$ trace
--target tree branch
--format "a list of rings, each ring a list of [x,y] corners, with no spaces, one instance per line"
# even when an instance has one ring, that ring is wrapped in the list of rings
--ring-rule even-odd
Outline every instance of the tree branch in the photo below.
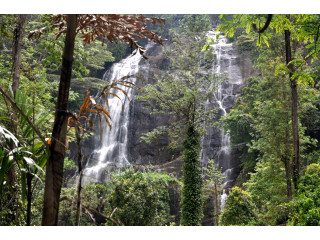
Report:
[[[5,98],[9,100],[13,106],[22,116],[28,123],[37,134],[38,136],[45,145],[48,149],[49,148],[49,144],[46,142],[44,137],[41,133],[40,131],[32,122],[26,115],[13,99],[5,92],[1,86],[0,87],[0,91],[5,97]]]
[[[88,211],[89,212],[93,214],[99,215],[100,217],[104,218],[109,221],[110,221],[114,224],[118,226],[120,225],[123,226],[125,225],[119,220],[117,220],[113,219],[113,216],[117,208],[113,210],[113,211],[110,216],[108,216],[90,207],[91,206],[81,204],[81,207]],[[59,199],[60,202],[66,200],[72,203],[75,203],[75,201],[65,196]]]
[[[254,22],[252,25],[252,26],[255,32],[259,33],[259,34],[264,32],[269,26],[270,23],[272,19],[273,14],[272,16],[272,14],[268,14],[267,20],[264,26],[260,29],[259,30]]]

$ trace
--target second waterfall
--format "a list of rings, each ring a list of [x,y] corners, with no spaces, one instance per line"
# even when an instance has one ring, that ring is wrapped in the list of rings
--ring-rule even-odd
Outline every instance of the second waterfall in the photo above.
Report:
[[[214,67],[216,75],[226,75],[223,81],[218,85],[213,98],[212,101],[207,103],[209,107],[216,108],[218,111],[216,117],[216,121],[218,121],[229,112],[239,94],[240,96],[242,81],[242,76],[239,65],[239,58],[235,46],[231,43],[227,43],[227,39],[221,34],[217,40],[216,37],[218,33],[212,32],[208,32],[208,36],[213,38],[216,42],[212,45],[216,58],[216,63]],[[206,134],[203,139],[203,144],[202,157],[203,165],[207,164],[208,159],[214,159],[217,166],[222,172],[222,175],[225,176],[224,182],[223,193],[221,197],[221,207],[223,208],[226,198],[226,190],[228,191],[234,184],[237,177],[240,171],[240,163],[238,158],[234,154],[231,144],[229,134],[218,128],[208,128]]]

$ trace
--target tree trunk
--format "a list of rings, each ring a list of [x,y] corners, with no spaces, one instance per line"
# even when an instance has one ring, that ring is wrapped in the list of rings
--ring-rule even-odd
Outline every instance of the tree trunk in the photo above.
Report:
[[[17,18],[17,22],[16,26],[14,30],[13,44],[12,51],[12,88],[15,99],[17,88],[18,90],[20,76],[21,54],[22,43],[23,31],[24,24],[26,19],[26,15],[22,14],[20,14]],[[8,181],[9,185],[13,187],[16,181],[15,167],[14,166],[8,170]],[[15,113],[11,112],[12,113],[11,118],[12,130],[14,134],[17,134],[17,128],[16,121],[17,117]],[[13,161],[15,161],[14,158]]]
[[[32,185],[31,187],[32,179],[32,175],[29,173],[28,172],[26,176],[27,180],[27,226],[30,226],[31,222],[31,209],[32,193]]]
[[[286,178],[287,192],[287,198],[288,202],[292,200],[292,189],[291,180],[291,176],[290,171],[291,173],[290,166],[290,160],[286,155],[285,157],[284,155],[283,160],[285,167]]]
[[[80,130],[79,126],[76,126],[76,134],[78,153],[78,174],[79,176],[77,188],[77,209],[76,222],[76,226],[78,226],[80,225],[81,207],[81,192],[82,188],[81,184],[82,180],[82,158],[81,145],[81,141]]]
[[[217,182],[215,182],[214,187],[214,199],[215,203],[214,201],[215,209],[215,226],[219,226],[219,210],[218,195],[218,191]]]
[[[291,175],[292,169],[291,171],[292,165],[291,151],[290,142],[290,130],[289,132],[290,125],[289,121],[290,115],[287,109],[291,108],[289,107],[290,103],[288,97],[287,90],[286,79],[283,79],[283,83],[282,88],[283,86],[283,90],[284,109],[286,109],[283,116],[285,120],[286,125],[285,128],[285,146],[284,155],[281,155],[281,159],[284,164],[285,168],[286,177],[287,193],[287,198],[288,202],[292,200],[292,173]]]
[[[299,142],[298,121],[298,112],[297,107],[298,103],[297,84],[296,80],[292,80],[290,86],[291,86],[292,106],[292,121],[293,141],[294,152],[293,173],[293,179],[294,187],[297,191],[298,180],[299,178],[300,168],[300,153]]]
[[[296,78],[292,79],[293,74],[295,70],[293,65],[288,63],[292,62],[291,47],[291,42],[290,38],[291,34],[289,30],[285,30],[285,40],[286,58],[286,62],[290,72],[289,73],[290,84],[291,92],[291,113],[292,123],[293,145],[294,151],[293,172],[293,180],[295,191],[297,188],[297,183],[299,178],[300,164],[300,155],[299,142],[298,121],[298,102],[297,83]]]
[[[66,137],[68,114],[68,107],[69,91],[71,79],[72,65],[73,62],[74,48],[77,24],[77,15],[69,14],[67,21],[67,30],[63,55],[61,73],[58,96],[56,108],[54,125],[52,135],[51,144],[49,149],[47,165],[46,166],[46,172],[45,187],[43,213],[42,225],[57,225],[58,221],[59,201],[62,184]]]
[[[14,96],[15,97],[17,89],[18,89],[20,76],[21,54],[22,41],[23,33],[23,27],[25,22],[26,16],[27,15],[20,14],[17,18],[17,22],[16,26],[14,30],[13,42],[12,51],[12,88]],[[15,188],[16,178],[15,167],[14,165],[8,170],[7,174],[8,178],[8,183],[12,192],[12,196],[16,196],[15,191],[16,193],[16,186]],[[11,127],[14,134],[17,135],[17,123],[16,125],[17,116],[15,112],[9,110],[9,114],[11,118]],[[14,198],[12,205],[13,206],[15,206],[16,202]],[[15,207],[14,207],[12,211],[13,212],[17,212],[17,206],[15,210]],[[15,220],[16,221],[17,219],[17,215],[16,213]],[[13,162],[15,162],[15,159],[13,159]]]
[[[14,31],[13,47],[12,51],[13,61],[13,65],[12,69],[13,69],[12,73],[13,77],[12,88],[14,96],[15,97],[17,89],[18,89],[19,85],[20,74],[21,56],[22,41],[23,35],[23,28],[25,23],[26,17],[26,15],[22,14],[21,13],[18,17],[17,23],[16,27]]]

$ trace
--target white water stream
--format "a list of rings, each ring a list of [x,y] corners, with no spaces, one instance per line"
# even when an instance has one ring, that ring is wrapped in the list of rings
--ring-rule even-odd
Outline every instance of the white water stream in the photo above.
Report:
[[[102,118],[102,132],[101,147],[92,153],[86,166],[84,172],[84,182],[97,181],[103,182],[108,179],[109,175],[112,170],[116,170],[129,165],[127,148],[128,136],[129,114],[130,103],[127,97],[121,92],[113,88],[112,92],[118,95],[121,99],[121,101],[116,97],[110,95],[108,100],[109,106],[109,113],[111,116],[111,121],[112,129],[109,128],[106,122]],[[148,73],[148,66],[147,62],[140,64],[141,61],[144,61],[142,57],[138,52],[134,56],[131,55],[117,63],[113,65],[111,69],[105,73],[103,78],[108,81],[118,80],[125,76],[137,74],[138,73],[144,75]],[[128,97],[132,100],[133,89],[122,85],[116,86],[122,89],[127,93]],[[130,78],[125,80],[135,83],[136,78]],[[152,43],[149,43],[146,48],[150,47]],[[108,109],[106,103],[104,109]]]
[[[218,40],[216,40],[217,33],[212,31],[208,33],[208,36],[213,38],[215,42],[212,46],[215,51],[216,57],[215,74],[227,74],[227,80],[218,85],[218,86],[214,96],[215,101],[219,109],[219,117],[226,116],[227,112],[227,109],[231,107],[238,94],[236,93],[235,88],[242,84],[242,78],[239,66],[236,63],[237,56],[234,50],[234,47],[232,43],[227,43],[227,39],[222,35],[220,35]],[[231,178],[233,169],[231,165],[232,155],[231,157],[230,135],[222,130],[220,132],[220,147],[216,154],[216,163],[218,168],[222,170],[222,175],[225,176],[223,193],[222,193],[220,201],[220,208],[223,209],[227,196],[225,188],[229,182],[235,180]]]

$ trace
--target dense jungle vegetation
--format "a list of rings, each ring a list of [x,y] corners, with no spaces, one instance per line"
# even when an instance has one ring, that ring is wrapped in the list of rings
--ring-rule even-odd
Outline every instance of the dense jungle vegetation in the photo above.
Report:
[[[320,226],[320,68],[319,55],[320,15],[303,14],[279,15],[274,14],[228,15],[100,15],[96,14],[76,15],[21,15],[0,15],[0,226],[32,226],[49,225],[72,226],[171,226],[182,225],[187,226],[202,225],[206,202],[213,201],[214,210],[212,214],[215,226]],[[183,162],[183,177],[179,179],[165,172],[159,173],[150,166],[143,173],[131,167],[112,173],[109,181],[102,184],[91,183],[83,186],[73,176],[82,176],[82,158],[81,145],[85,138],[100,131],[101,121],[106,121],[112,128],[112,117],[104,105],[100,105],[91,97],[98,95],[107,98],[116,95],[109,90],[124,85],[137,88],[127,77],[107,84],[102,76],[112,63],[118,62],[130,54],[140,54],[146,59],[144,46],[147,40],[162,45],[169,63],[166,69],[162,69],[155,84],[144,84],[142,93],[137,98],[156,114],[166,114],[172,116],[173,121],[166,127],[156,128],[142,137],[142,141],[152,144],[165,131],[170,137],[170,148],[180,149]],[[206,168],[201,169],[201,138],[206,132],[206,127],[214,125],[215,109],[207,110],[205,103],[214,93],[218,84],[224,81],[226,76],[219,76],[212,69],[215,59],[214,50],[211,45],[220,39],[208,38],[207,32],[214,28],[225,36],[236,48],[241,59],[251,59],[250,75],[244,79],[241,92],[230,112],[216,124],[230,134],[232,148],[237,149],[241,162],[241,171],[233,188],[229,190],[228,197],[221,211],[219,201],[223,188],[223,177],[211,159]],[[78,148],[77,162],[69,158],[70,144]],[[89,114],[99,116],[102,120],[93,124]]]

